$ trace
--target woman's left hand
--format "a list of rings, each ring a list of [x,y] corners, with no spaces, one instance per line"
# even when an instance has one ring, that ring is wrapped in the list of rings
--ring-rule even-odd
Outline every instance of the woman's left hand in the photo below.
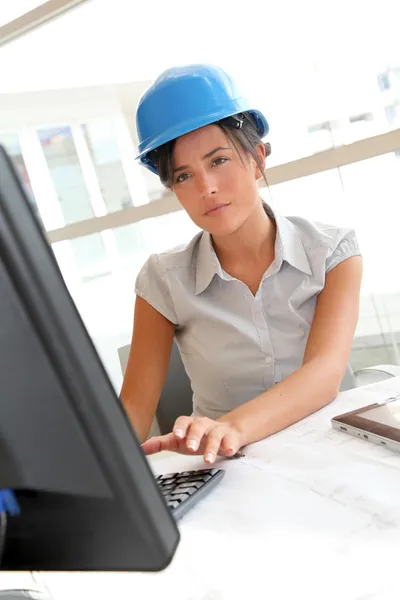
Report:
[[[230,457],[235,455],[239,450],[242,445],[240,432],[238,428],[227,421],[223,422],[213,420],[206,417],[192,417],[182,416],[177,419],[172,432],[166,435],[153,437],[148,440],[142,445],[142,449],[147,455],[156,453],[162,451],[172,451],[184,454],[203,455],[206,463],[210,464],[214,463],[217,455]]]

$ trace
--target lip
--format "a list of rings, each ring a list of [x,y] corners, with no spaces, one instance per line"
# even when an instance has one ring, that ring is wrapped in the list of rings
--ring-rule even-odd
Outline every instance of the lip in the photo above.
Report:
[[[222,209],[227,208],[225,207],[229,206],[229,203],[219,203],[210,208],[205,212],[205,216],[211,216],[216,215],[220,213]]]

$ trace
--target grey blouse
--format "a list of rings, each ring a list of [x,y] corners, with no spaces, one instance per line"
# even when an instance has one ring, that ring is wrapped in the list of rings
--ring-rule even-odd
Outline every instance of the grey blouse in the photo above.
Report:
[[[360,253],[354,231],[313,222],[297,217],[286,218],[271,208],[270,214],[276,220],[277,231],[274,261],[265,273],[255,297],[245,284],[224,272],[213,248],[210,234],[203,232],[196,235],[188,244],[157,255],[152,255],[141,269],[136,282],[136,294],[144,299],[176,326],[176,341],[192,385],[194,414],[216,418],[266,391],[301,366],[319,292],[324,288],[326,274],[341,262]]]

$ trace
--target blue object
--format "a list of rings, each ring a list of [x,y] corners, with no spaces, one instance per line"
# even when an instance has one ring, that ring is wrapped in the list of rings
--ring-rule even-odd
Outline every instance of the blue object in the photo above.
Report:
[[[162,145],[187,133],[230,116],[245,112],[251,113],[256,122],[260,138],[266,137],[269,130],[268,122],[262,113],[254,108],[247,98],[243,96],[230,76],[219,67],[206,64],[197,64],[180,67],[174,67],[163,72],[140,99],[136,115],[136,121],[139,143],[137,159],[153,173],[157,173],[156,165],[148,156],[151,151]]]
[[[2,489],[0,492],[0,513],[5,512],[11,516],[16,516],[20,514],[20,508],[17,500],[14,494],[11,490],[6,489]]]

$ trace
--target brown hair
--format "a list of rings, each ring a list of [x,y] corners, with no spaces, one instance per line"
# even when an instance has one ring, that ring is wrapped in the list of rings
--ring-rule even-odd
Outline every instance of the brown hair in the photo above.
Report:
[[[270,143],[263,143],[259,135],[256,123],[253,117],[250,113],[241,113],[215,122],[227,136],[240,156],[236,142],[238,142],[244,151],[252,156],[259,168],[267,185],[268,184],[263,163],[256,150],[259,143],[264,145],[267,158],[271,153],[271,147]],[[176,140],[173,140],[152,151],[150,156],[156,165],[159,177],[162,183],[166,186],[173,186],[173,153]]]

